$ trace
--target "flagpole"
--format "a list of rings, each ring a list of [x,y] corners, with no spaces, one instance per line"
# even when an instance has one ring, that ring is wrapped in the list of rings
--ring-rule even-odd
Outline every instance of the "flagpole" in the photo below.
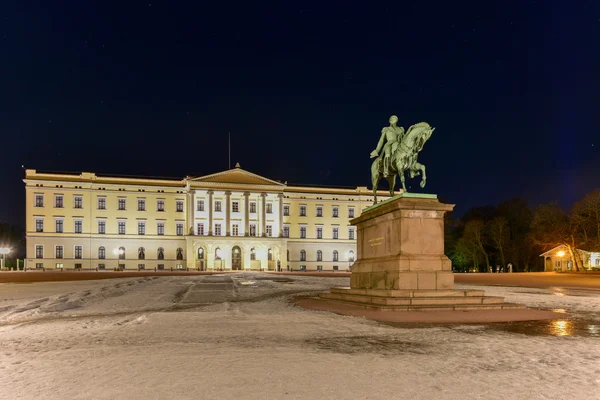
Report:
[[[228,156],[229,162],[229,169],[231,169],[231,145],[230,136],[230,132],[228,132],[228,152],[229,158]]]

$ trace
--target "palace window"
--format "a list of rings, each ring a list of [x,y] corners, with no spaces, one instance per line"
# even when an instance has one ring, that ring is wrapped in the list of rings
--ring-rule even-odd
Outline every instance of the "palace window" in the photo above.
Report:
[[[118,252],[117,250],[118,255],[118,259],[125,259],[126,257],[126,252],[124,247],[119,247]]]
[[[157,211],[162,212],[164,211],[164,200],[162,199],[158,199],[157,202]]]
[[[289,216],[290,214],[290,206],[287,204],[286,203],[283,207],[283,215],[285,216]]]
[[[77,245],[77,246],[74,247],[74,258],[77,259],[82,259],[82,246]]]
[[[237,201],[233,201],[232,204],[232,212],[239,212],[239,202]]]
[[[36,232],[43,232],[44,230],[44,220],[41,218],[39,218],[35,220],[35,226]]]
[[[215,224],[215,235],[217,236],[221,236],[221,224]]]
[[[100,210],[105,210],[106,208],[106,198],[104,197],[98,197],[97,200],[97,208]]]
[[[183,260],[183,249],[181,248],[177,248],[176,253],[176,259],[179,260]]]
[[[353,252],[352,250],[348,252],[348,261],[350,262],[354,262],[354,250]]]
[[[323,215],[323,207],[321,206],[317,206],[316,209],[316,216],[318,217],[322,217]]]
[[[301,205],[300,208],[300,216],[306,216],[306,205]]]
[[[184,227],[183,223],[177,223],[176,226],[176,235],[179,236],[183,236],[184,234]]]
[[[339,258],[339,254],[337,250],[334,250],[333,253],[333,261],[336,262],[340,260],[338,260]]]
[[[145,258],[145,248],[141,247],[139,248],[138,249],[138,259],[140,260],[144,260]]]
[[[56,195],[55,198],[55,208],[63,208],[64,206],[64,199],[63,195]]]
[[[317,261],[322,261],[322,252],[323,251],[319,250],[317,252]]]
[[[250,253],[250,260],[254,261],[255,259],[256,261],[256,252],[254,248],[251,248]]]
[[[333,239],[338,239],[339,237],[339,228],[335,227],[333,229],[332,227]]]
[[[106,268],[104,263],[100,263],[99,265],[98,263],[98,270],[105,270],[105,268]]]
[[[215,205],[215,212],[221,212],[222,210],[221,205],[221,201],[217,200],[214,205]]]
[[[145,226],[145,222],[138,222],[138,235],[145,235],[146,229],[145,231],[146,224]]]
[[[306,261],[306,252],[305,250],[301,250],[300,253],[300,261]]]
[[[83,204],[82,206],[83,201],[82,196],[77,195],[75,196],[74,197],[74,208],[79,209],[83,208]]]
[[[256,235],[256,224],[250,224],[249,229],[250,229],[249,236],[255,237]]]
[[[249,203],[249,212],[252,213],[256,213],[256,201],[255,203],[254,201]]]
[[[239,225],[237,224],[233,224],[232,227],[232,235],[234,236],[238,236],[239,234]]]
[[[338,206],[333,206],[332,209],[332,217],[337,218],[339,215],[338,216],[339,208]]]
[[[35,207],[44,207],[44,198],[43,194],[36,194],[35,197]]]
[[[106,257],[106,252],[105,247],[99,247],[98,252],[98,259],[105,259]]]
[[[353,240],[354,240],[355,237],[354,232],[354,228],[348,228],[348,239]]]
[[[164,226],[165,228],[164,222],[158,222],[157,225],[157,235],[164,235]]]
[[[197,200],[197,211],[204,211],[204,200]]]
[[[74,223],[74,233],[82,233],[82,220],[75,220]]]
[[[42,269],[44,268],[43,264],[44,265],[43,263],[36,263],[35,266],[36,264],[36,269]]]
[[[138,211],[146,211],[146,203],[145,199],[138,199]]]
[[[317,239],[322,239],[322,234],[323,228],[321,227],[317,227],[316,230],[317,235]]]
[[[145,270],[145,264],[138,264],[138,270]]]
[[[164,260],[164,249],[161,247],[160,246],[157,250],[157,259],[160,260]]]
[[[202,223],[198,223],[197,226],[197,234],[200,235],[205,235],[204,226],[204,224]]]
[[[118,201],[118,210],[126,210],[126,199],[124,198],[119,198]]]
[[[349,207],[348,210],[348,217],[350,218],[354,218],[355,212],[354,214],[354,209],[353,207]]]
[[[62,259],[64,256],[64,247],[61,245],[57,245],[55,248],[55,258],[58,259]]]
[[[268,237],[272,237],[272,225],[266,225],[266,236]]]
[[[271,214],[272,212],[272,203],[267,203],[266,206],[266,213],[267,213]]]
[[[198,258],[198,260],[204,260],[204,249],[203,247],[199,247],[197,252]]]
[[[103,220],[99,221],[98,222],[98,234],[105,234],[106,232],[106,222]]]
[[[300,238],[306,238],[306,226],[301,226],[300,229]]]
[[[56,233],[63,233],[63,220],[61,219],[56,219],[55,222],[55,227]]]
[[[35,249],[36,258],[44,258],[44,256],[43,245],[37,245],[36,244]]]
[[[56,263],[56,269],[63,269],[64,265],[63,263]]]
[[[126,223],[123,221],[118,221],[118,234],[123,234],[123,236],[126,232]]]
[[[271,248],[269,248],[267,253],[268,255],[268,261],[272,261],[273,259],[273,252]]]
[[[289,238],[289,230],[290,230],[289,226],[284,226],[283,229],[283,235],[285,238]]]
[[[176,212],[183,212],[184,210],[184,201],[182,200],[177,200],[176,203]]]

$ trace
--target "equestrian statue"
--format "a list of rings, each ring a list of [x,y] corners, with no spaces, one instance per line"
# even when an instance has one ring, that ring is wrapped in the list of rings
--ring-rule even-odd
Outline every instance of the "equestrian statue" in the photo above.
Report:
[[[424,144],[430,137],[435,129],[425,122],[421,122],[413,125],[405,132],[403,128],[397,126],[398,116],[392,115],[389,120],[390,125],[382,129],[381,136],[376,148],[370,155],[374,160],[371,167],[371,175],[375,204],[377,201],[377,190],[379,182],[382,178],[386,178],[389,184],[390,195],[394,197],[394,191],[396,176],[400,177],[403,190],[406,192],[405,177],[405,172],[408,171],[411,178],[420,175],[422,176],[420,184],[421,188],[425,187],[426,183],[426,170],[425,166],[417,162],[418,153],[423,149]]]

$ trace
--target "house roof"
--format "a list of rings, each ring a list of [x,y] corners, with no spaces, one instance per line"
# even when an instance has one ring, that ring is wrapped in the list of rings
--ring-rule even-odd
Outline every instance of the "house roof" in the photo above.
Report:
[[[212,174],[198,177],[192,177],[188,178],[189,183],[206,184],[248,185],[275,186],[283,189],[286,185],[283,183],[273,180],[264,177],[245,170],[240,167],[237,163],[235,168]]]

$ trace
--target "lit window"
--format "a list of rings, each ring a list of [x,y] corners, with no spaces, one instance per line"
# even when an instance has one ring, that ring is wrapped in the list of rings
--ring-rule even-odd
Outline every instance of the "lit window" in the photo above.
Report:
[[[138,199],[138,211],[146,211],[146,204],[145,199]]]
[[[44,198],[43,194],[36,194],[35,197],[35,207],[44,207]]]
[[[215,208],[215,212],[221,212],[221,201],[217,200],[214,204]]]
[[[36,269],[42,269],[44,268],[44,264],[42,263],[36,263],[35,266],[36,264]]]
[[[83,208],[83,201],[82,196],[77,195],[75,196],[74,197],[74,208],[79,209]]]
[[[177,200],[176,203],[176,211],[179,212],[183,212],[184,210],[184,201],[182,200]]]
[[[237,201],[233,201],[232,204],[232,212],[239,212],[239,202]]]
[[[184,235],[183,231],[184,233],[183,223],[177,223],[176,226],[176,235],[178,236],[182,236]]]
[[[55,208],[63,208],[64,206],[64,200],[63,195],[56,195],[55,198]]]
[[[63,269],[64,265],[63,263],[56,263],[56,268],[59,269]]]
[[[353,252],[352,250],[348,252],[348,260],[349,262],[353,262],[354,260],[354,250]]]
[[[254,261],[255,259],[256,261],[256,253],[255,248],[251,248],[250,255],[250,260]]]
[[[159,222],[158,224],[157,222],[157,235],[164,235],[164,224],[163,222]]]
[[[124,198],[119,198],[118,201],[118,210],[126,210],[126,199]]]

